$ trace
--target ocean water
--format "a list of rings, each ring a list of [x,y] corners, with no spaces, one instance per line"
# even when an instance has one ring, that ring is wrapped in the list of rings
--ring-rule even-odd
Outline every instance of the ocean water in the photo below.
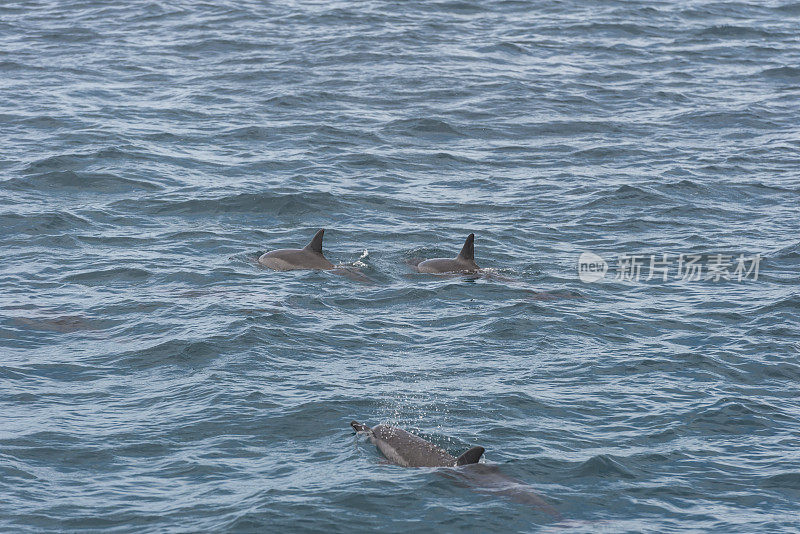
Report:
[[[532,532],[796,532],[800,497],[800,204],[800,3],[790,0],[750,2],[654,1],[165,2],[80,0],[9,2],[0,9],[0,532]],[[458,454],[474,445],[486,447],[485,461],[545,500],[557,514],[451,480],[442,470],[388,466],[374,447],[348,427],[350,420],[398,425]],[[320,227],[336,272],[276,272],[258,267],[257,256],[274,248],[302,247]],[[413,272],[418,259],[456,255],[468,233],[475,232],[478,276],[431,276]],[[577,261],[583,252],[598,254],[609,266],[601,281],[581,282]],[[750,258],[749,272],[707,278],[718,255]],[[700,280],[677,273],[699,254]],[[667,280],[648,267],[667,253]]]

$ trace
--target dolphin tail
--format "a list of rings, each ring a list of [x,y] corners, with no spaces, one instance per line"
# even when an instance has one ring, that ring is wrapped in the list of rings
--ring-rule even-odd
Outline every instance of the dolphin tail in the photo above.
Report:
[[[465,242],[463,247],[458,256],[459,259],[474,261],[474,233],[470,233]]]
[[[483,447],[477,446],[470,449],[457,458],[456,465],[459,466],[477,463],[486,450]]]
[[[307,246],[306,245],[305,249],[316,253],[322,255],[322,244],[324,232],[324,228],[318,231]]]
[[[350,426],[357,432],[368,432],[372,429],[369,427],[354,420],[350,422]]]

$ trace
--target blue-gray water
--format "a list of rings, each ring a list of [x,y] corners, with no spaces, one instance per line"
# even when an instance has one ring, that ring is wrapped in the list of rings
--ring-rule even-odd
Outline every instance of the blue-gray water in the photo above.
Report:
[[[800,266],[800,3],[787,0],[760,2],[515,1],[218,3],[69,0],[2,3],[0,14],[0,531],[162,532],[559,531],[785,531],[797,528],[800,493],[800,334],[797,273]],[[384,465],[376,448],[351,433],[349,420],[390,423],[421,434],[455,454],[482,444],[488,462],[526,483],[557,509],[564,519],[460,485],[431,470]],[[576,260],[586,250],[612,260],[621,254],[762,255],[758,280],[683,281],[675,279],[581,283]],[[323,226],[327,257],[369,278],[320,272],[274,272],[257,267],[257,256],[274,248],[302,246]],[[408,264],[419,258],[455,255],[469,232],[476,232],[477,262],[489,272],[475,279],[415,274]]]

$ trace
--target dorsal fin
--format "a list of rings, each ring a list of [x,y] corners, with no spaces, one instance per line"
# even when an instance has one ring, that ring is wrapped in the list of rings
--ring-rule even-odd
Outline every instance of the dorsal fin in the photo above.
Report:
[[[310,242],[304,249],[309,250],[321,255],[322,255],[322,244],[324,232],[324,229],[320,229],[315,235]]]
[[[458,457],[456,464],[458,466],[477,463],[486,450],[483,447],[477,446],[470,449]]]
[[[474,261],[474,233],[471,233],[467,238],[462,249],[457,258],[460,259]]]

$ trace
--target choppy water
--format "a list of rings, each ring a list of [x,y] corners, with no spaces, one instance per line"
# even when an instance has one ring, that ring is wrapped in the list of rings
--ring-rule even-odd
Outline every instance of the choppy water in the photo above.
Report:
[[[798,307],[800,159],[800,2],[742,2],[518,1],[217,3],[70,1],[4,2],[0,8],[0,344],[0,529],[5,531],[228,532],[301,531],[549,531],[792,530],[800,508],[800,337]],[[509,500],[470,490],[430,471],[385,465],[374,447],[352,436],[349,420],[390,423],[420,433],[454,454],[482,444],[488,461],[529,484],[563,515],[563,521]],[[618,280],[582,284],[575,263],[584,250],[612,260],[621,254],[762,254],[758,281]],[[255,259],[267,249],[302,246],[323,226],[329,259],[362,271],[371,282],[320,272],[278,273],[258,268]],[[455,253],[474,230],[478,263],[491,271],[478,279],[414,275],[409,261]]]

